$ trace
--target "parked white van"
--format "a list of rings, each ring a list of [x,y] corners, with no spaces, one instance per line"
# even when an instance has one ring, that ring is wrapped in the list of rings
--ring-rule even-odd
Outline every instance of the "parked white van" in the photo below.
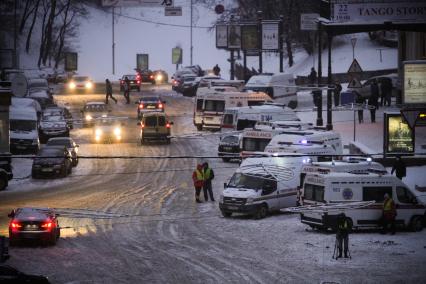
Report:
[[[244,87],[245,81],[243,80],[234,80],[212,79],[207,79],[205,80],[200,80],[199,85],[198,84],[196,95],[202,95],[213,92],[223,89],[229,91],[242,91]]]
[[[364,173],[360,174],[331,172],[322,174],[307,174],[303,186],[303,205],[343,204],[346,202],[369,201],[375,201],[375,203],[366,207],[351,209],[340,209],[340,212],[331,212],[315,211],[301,214],[301,222],[307,224],[312,227],[323,228],[332,228],[335,221],[336,215],[342,212],[346,215],[353,228],[359,228],[376,227],[380,225],[381,221],[384,196],[387,193],[395,201],[397,213],[396,220],[396,225],[408,227],[415,231],[420,231],[423,227],[423,222],[426,217],[426,208],[424,204],[420,204],[411,189],[395,176],[372,173]]]
[[[10,133],[10,148],[12,153],[21,152],[27,152],[35,154],[37,153],[40,147],[39,137],[38,132],[38,119],[37,114],[34,108],[30,107],[16,107],[12,106],[9,111]]]
[[[270,73],[255,75],[250,78],[246,84],[244,90],[261,91],[267,93],[272,98],[283,98],[286,105],[293,109],[297,107],[297,89],[295,84],[295,80],[293,74],[277,73],[274,74]]]
[[[220,130],[222,118],[225,109],[231,107],[235,107],[259,105],[271,100],[269,96],[265,93],[261,92],[256,93],[254,92],[246,93],[248,92],[214,92],[201,95],[197,95],[194,107],[194,124],[197,128],[197,130],[207,129]]]
[[[219,207],[224,217],[229,217],[234,213],[241,213],[250,214],[257,218],[264,218],[268,212],[288,207],[296,206],[297,198],[296,200],[297,187],[299,183],[299,176],[301,167],[306,160],[306,156],[296,156],[292,155],[287,157],[273,157],[249,158],[243,161],[228,183],[224,185],[224,190],[220,198]]]
[[[252,128],[257,122],[274,121],[280,120],[281,121],[300,121],[296,113],[291,109],[285,106],[282,106],[265,104],[264,105],[237,107],[226,108],[224,112],[221,124],[221,131],[233,130],[232,131],[238,130],[242,130],[246,128]]]

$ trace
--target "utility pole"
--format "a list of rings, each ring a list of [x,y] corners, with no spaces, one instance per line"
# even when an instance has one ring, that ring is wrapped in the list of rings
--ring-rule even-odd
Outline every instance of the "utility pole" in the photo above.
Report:
[[[283,72],[283,40],[284,34],[283,36],[284,30],[284,26],[283,28],[284,22],[284,16],[282,15],[280,15],[279,32],[279,71],[282,72]]]
[[[257,11],[258,21],[258,33],[259,51],[259,73],[262,73],[263,69],[262,54],[262,11]]]
[[[116,7],[112,6],[112,73],[114,76],[115,72],[115,34],[114,30],[115,14],[115,8]]]
[[[18,0],[15,0],[14,3],[14,49],[13,64],[14,68],[18,68],[17,59],[18,54],[17,53],[17,4]]]
[[[190,3],[190,64],[192,67],[193,63],[193,0],[191,0]]]

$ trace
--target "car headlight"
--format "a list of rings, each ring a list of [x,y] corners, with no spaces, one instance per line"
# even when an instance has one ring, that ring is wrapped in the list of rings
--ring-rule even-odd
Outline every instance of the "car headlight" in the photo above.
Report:
[[[91,82],[86,82],[85,86],[87,89],[91,89],[93,87],[93,83]]]
[[[71,89],[75,89],[76,88],[76,84],[74,82],[70,82],[69,84],[69,88]]]
[[[92,116],[91,115],[87,115],[86,114],[85,119],[90,121],[91,119],[92,121]]]
[[[157,81],[161,81],[163,78],[162,74],[158,74],[157,73],[156,78]]]
[[[39,140],[40,139],[37,138],[33,139],[32,144],[34,145],[35,144],[39,144]]]
[[[102,134],[102,130],[100,129],[96,129],[95,132],[96,137],[97,136],[101,136]]]
[[[254,200],[253,198],[247,198],[246,200],[246,204],[252,204]]]
[[[117,126],[114,130],[114,134],[117,136],[120,136],[121,134],[121,129],[118,127]]]
[[[220,195],[219,200],[220,203],[223,203],[224,199],[224,196],[222,195]]]

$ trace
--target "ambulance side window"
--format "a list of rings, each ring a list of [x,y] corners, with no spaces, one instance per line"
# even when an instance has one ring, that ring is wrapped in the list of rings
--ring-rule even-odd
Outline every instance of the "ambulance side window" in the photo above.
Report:
[[[404,187],[396,187],[396,191],[398,200],[402,203],[413,203],[413,202],[415,199],[414,195],[406,188]]]
[[[390,195],[392,198],[392,187],[363,187],[363,201],[370,201],[374,200],[375,202],[379,203],[384,201],[384,196],[386,193]]]

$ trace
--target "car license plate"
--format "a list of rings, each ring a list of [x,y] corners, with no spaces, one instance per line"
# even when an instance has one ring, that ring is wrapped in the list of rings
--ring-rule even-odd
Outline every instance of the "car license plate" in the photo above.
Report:
[[[232,210],[236,210],[239,208],[236,206],[227,206],[227,209]]]
[[[148,109],[153,109],[157,107],[154,106],[147,106]]]
[[[25,230],[32,231],[38,230],[38,225],[32,224],[34,225],[27,225],[25,226]]]
[[[26,149],[26,147],[24,146],[16,146],[17,149]]]
[[[51,172],[54,170],[51,168],[42,168],[42,172]]]
[[[231,151],[232,149],[232,147],[224,147],[224,150],[227,151]]]

